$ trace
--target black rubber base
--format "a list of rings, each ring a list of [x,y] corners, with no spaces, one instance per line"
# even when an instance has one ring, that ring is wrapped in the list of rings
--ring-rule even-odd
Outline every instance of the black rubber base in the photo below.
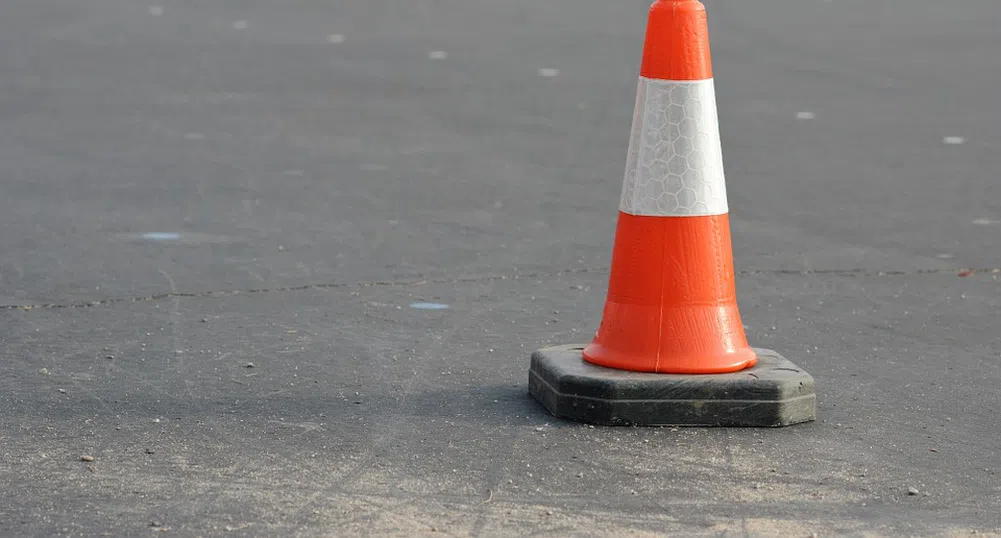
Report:
[[[757,366],[734,373],[686,375],[643,373],[604,368],[583,361],[581,345],[566,345],[538,350],[532,355],[529,382],[529,392],[554,416],[592,424],[648,426],[722,426],[777,427],[815,420],[815,395],[813,377],[772,350],[755,349],[759,357]]]

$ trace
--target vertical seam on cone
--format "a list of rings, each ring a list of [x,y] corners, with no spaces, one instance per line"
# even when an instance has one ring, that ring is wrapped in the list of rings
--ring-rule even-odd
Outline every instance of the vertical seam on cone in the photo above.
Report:
[[[654,371],[659,373],[660,369],[659,367],[661,360],[663,332],[664,328],[664,313],[666,288],[664,282],[665,270],[666,264],[663,259],[665,255],[666,242],[662,240],[660,270],[658,280],[660,297],[658,302],[659,306],[658,313],[658,332],[656,357]]]
[[[656,343],[657,349],[654,369],[655,373],[660,371],[659,365],[661,361],[664,318],[665,296],[665,289],[664,280],[666,263],[664,263],[664,259],[666,246],[664,241],[661,241],[661,260],[658,280],[660,297],[658,302],[659,306],[658,311],[658,337]],[[646,103],[644,106],[644,130],[641,134],[641,137],[645,135]],[[677,5],[673,5],[671,10],[677,11]],[[649,89],[646,95],[649,96]]]

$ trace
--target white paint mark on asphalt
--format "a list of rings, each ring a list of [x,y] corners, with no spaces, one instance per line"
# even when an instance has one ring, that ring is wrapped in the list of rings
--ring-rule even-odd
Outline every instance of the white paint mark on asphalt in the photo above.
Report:
[[[450,307],[446,304],[430,302],[416,302],[409,305],[411,308],[425,310],[444,310]]]
[[[305,172],[302,170],[294,169],[290,169],[288,170],[284,170],[283,173],[284,175],[289,176],[299,177],[304,176]]]
[[[963,144],[967,140],[963,137],[955,136],[948,136],[943,138],[943,143],[950,145],[959,145]]]
[[[331,34],[327,36],[328,42],[334,44],[339,44],[345,42],[345,36],[340,34]]]
[[[431,51],[428,55],[429,58],[433,60],[441,60],[447,58],[447,53],[444,51]]]
[[[1001,224],[1001,221],[992,219],[983,218],[980,218],[973,220],[973,225],[988,226]]]
[[[171,232],[148,232],[141,235],[145,239],[160,241],[165,241],[176,240],[180,238],[180,234]]]
[[[238,20],[240,21],[235,21],[232,25],[234,29],[246,29],[248,26],[248,21],[244,20]]]
[[[801,112],[798,112],[796,115],[797,119],[804,120],[814,119],[815,118],[815,114],[811,112],[805,111]]]
[[[935,256],[936,258],[941,259],[952,259],[956,256],[954,254],[946,253],[940,253]]]
[[[161,6],[150,6],[149,11],[150,15],[154,16],[158,16],[163,15],[165,9]]]
[[[192,132],[184,134],[184,138],[188,140],[204,140],[206,136],[202,133]]]
[[[559,70],[552,68],[540,68],[538,71],[539,76],[546,77],[555,77],[559,75]]]

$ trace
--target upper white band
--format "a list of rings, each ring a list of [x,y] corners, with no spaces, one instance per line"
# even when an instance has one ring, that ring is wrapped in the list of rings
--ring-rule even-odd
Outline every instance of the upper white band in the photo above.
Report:
[[[713,80],[685,81],[654,80],[640,76],[620,205],[621,211],[629,214],[651,216],[700,216],[726,214],[728,209]]]

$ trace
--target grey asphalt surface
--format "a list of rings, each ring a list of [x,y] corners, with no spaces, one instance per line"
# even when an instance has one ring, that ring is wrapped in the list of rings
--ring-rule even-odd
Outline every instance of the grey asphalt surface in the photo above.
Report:
[[[1001,346],[997,337],[1001,253],[1001,31],[1001,6],[993,0],[811,0],[707,1],[742,314],[753,345],[777,350],[815,376],[819,421],[778,430],[594,428],[553,419],[526,395],[530,351],[551,344],[586,342],[600,321],[648,2],[435,0],[350,2],[169,0],[154,5],[123,0],[4,0],[0,19],[0,536],[262,536],[682,535],[687,536],[950,536],[1001,530]],[[411,308],[416,301],[448,305],[441,311]]]

